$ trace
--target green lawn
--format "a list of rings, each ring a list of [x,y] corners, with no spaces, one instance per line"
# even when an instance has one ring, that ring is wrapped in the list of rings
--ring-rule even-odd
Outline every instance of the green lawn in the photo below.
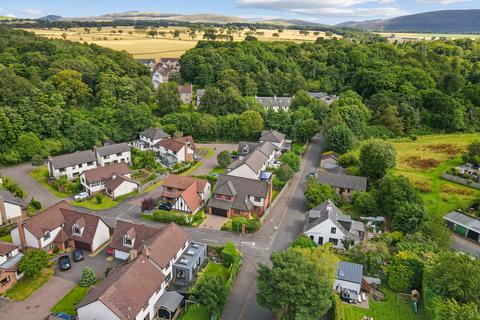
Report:
[[[31,170],[28,174],[35,180],[39,183],[46,189],[52,193],[56,196],[60,198],[68,198],[69,196],[67,193],[61,192],[56,189],[48,183],[48,170],[46,166],[42,166],[35,169]]]
[[[94,196],[88,199],[81,201],[75,201],[73,200],[69,202],[71,205],[76,206],[84,207],[93,210],[103,210],[111,208],[115,206],[120,202],[116,200],[115,200],[104,194],[99,194],[100,198],[102,199],[101,203],[97,203],[97,198],[98,197]]]
[[[8,233],[7,235],[0,237],[0,241],[9,242],[7,243],[12,243],[12,238],[11,233]]]
[[[200,148],[197,148],[196,151],[197,154],[206,159],[208,159],[212,157],[215,153],[215,150],[209,147],[204,147]]]
[[[41,271],[40,275],[35,278],[31,279],[26,277],[24,277],[16,283],[13,287],[8,290],[5,295],[9,298],[16,301],[22,301],[29,297],[33,293],[47,282],[53,276],[54,272],[54,268],[45,268]]]
[[[83,300],[87,293],[89,288],[85,287],[76,286],[59,301],[56,305],[51,308],[50,312],[63,312],[70,315],[76,315],[75,306]]]
[[[209,175],[211,175],[215,173],[218,174],[223,174],[225,170],[226,169],[220,166],[218,166],[216,167],[210,171]]]
[[[203,165],[203,163],[199,161],[200,162],[198,162],[194,165],[184,172],[179,175],[183,176],[188,176],[190,175],[197,169],[201,166]]]
[[[197,304],[195,305],[190,305],[187,310],[182,316],[179,320],[210,320],[210,315],[208,311],[201,305]]]
[[[400,298],[397,305],[397,295],[388,289],[383,287],[381,290],[386,293],[387,297],[386,301],[375,301],[372,297],[369,301],[369,309],[360,308],[350,304],[340,303],[344,310],[345,320],[361,320],[364,316],[373,317],[373,319],[403,320],[424,320],[423,309],[420,308],[418,316],[414,314],[412,305],[410,300],[401,299]]]
[[[199,279],[198,277],[197,283],[199,283],[204,280],[202,280],[206,275],[219,274],[223,276],[226,282],[229,277],[229,271],[221,264],[220,264],[210,261],[207,265],[204,270],[199,273]]]
[[[272,202],[276,199],[281,191],[282,190],[274,189],[272,191]]]

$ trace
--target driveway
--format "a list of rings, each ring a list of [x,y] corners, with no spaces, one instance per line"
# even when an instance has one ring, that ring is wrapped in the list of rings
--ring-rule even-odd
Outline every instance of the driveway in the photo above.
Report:
[[[18,185],[28,193],[27,199],[30,201],[32,197],[41,202],[42,206],[45,208],[51,206],[56,203],[62,200],[54,195],[35,180],[28,175],[28,172],[35,168],[35,167],[30,164],[21,164],[23,165],[14,166],[1,169],[0,171],[3,175],[11,177]]]
[[[30,320],[43,320],[50,314],[49,310],[61,299],[76,285],[74,282],[54,276],[44,285],[23,302],[9,302],[1,309],[0,316],[0,320],[11,320],[15,319]]]
[[[228,219],[224,217],[219,216],[211,214],[213,215],[208,214],[206,218],[203,222],[199,227],[200,228],[210,229],[215,230],[221,230],[221,228],[225,223]]]
[[[222,151],[232,152],[233,150],[237,150],[238,144],[196,144],[197,147],[207,147],[211,148],[215,150],[215,154],[211,157],[207,159],[203,157],[200,161],[204,164],[202,166],[196,169],[193,173],[193,175],[208,175],[218,164],[216,159],[218,154]]]
[[[58,264],[55,264],[56,271],[55,276],[75,283],[79,282],[81,273],[84,268],[88,266],[93,269],[98,279],[102,279],[105,278],[105,272],[110,268],[116,267],[122,263],[122,261],[114,259],[106,254],[106,249],[104,249],[94,257],[91,257],[88,252],[84,252],[85,260],[78,262],[74,262],[71,253],[69,254],[72,266],[70,270],[63,272],[58,269]],[[59,258],[57,256],[55,260]]]
[[[452,242],[450,246],[453,250],[462,252],[473,256],[474,257],[480,257],[480,244],[473,241],[452,233]]]

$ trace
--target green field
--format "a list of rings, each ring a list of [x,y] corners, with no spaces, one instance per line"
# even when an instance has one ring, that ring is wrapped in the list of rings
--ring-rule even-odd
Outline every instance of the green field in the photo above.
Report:
[[[89,289],[88,287],[84,287],[76,286],[59,301],[56,305],[52,307],[51,312],[62,312],[71,315],[76,315],[76,311],[75,308],[77,304],[81,302],[86,295]]]

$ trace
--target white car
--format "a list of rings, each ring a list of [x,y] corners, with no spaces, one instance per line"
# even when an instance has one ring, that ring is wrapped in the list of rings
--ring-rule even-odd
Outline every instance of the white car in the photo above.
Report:
[[[75,195],[74,198],[75,201],[81,201],[87,199],[89,196],[90,195],[86,192],[82,192],[80,193]]]
[[[273,161],[272,167],[276,168],[276,169],[280,167],[282,163],[280,160],[277,160]]]

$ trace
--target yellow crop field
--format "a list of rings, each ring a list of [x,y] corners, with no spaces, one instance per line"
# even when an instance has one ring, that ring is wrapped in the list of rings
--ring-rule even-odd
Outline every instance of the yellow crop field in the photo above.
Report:
[[[74,28],[66,30],[51,28],[53,29],[25,29],[41,36],[51,38],[92,43],[116,50],[124,50],[130,53],[136,58],[153,58],[157,60],[162,57],[179,57],[186,51],[194,47],[203,36],[202,32],[197,32],[196,37],[192,38],[189,34],[189,30],[184,27],[162,27],[154,29],[159,33],[155,38],[148,35],[149,29],[135,29],[132,27],[104,27],[99,30],[95,28],[86,29],[82,28]],[[293,41],[297,42],[314,41],[319,37],[330,38],[323,32],[319,32],[309,31],[308,35],[300,34],[299,30],[292,30],[286,29],[279,33],[277,30],[273,30],[257,29],[253,35],[262,41]],[[233,34],[234,41],[239,41],[243,40],[249,30],[245,29],[242,31],[238,31]],[[180,34],[176,39],[173,34],[175,30],[180,31]],[[221,28],[218,33],[222,33]],[[333,35],[337,37],[341,36]]]
[[[390,42],[398,41],[399,42],[410,41],[433,40],[438,40],[444,38],[450,40],[459,39],[463,38],[478,39],[480,38],[480,34],[450,34],[428,33],[408,33],[386,32],[378,32],[377,34],[384,36],[388,38]]]

